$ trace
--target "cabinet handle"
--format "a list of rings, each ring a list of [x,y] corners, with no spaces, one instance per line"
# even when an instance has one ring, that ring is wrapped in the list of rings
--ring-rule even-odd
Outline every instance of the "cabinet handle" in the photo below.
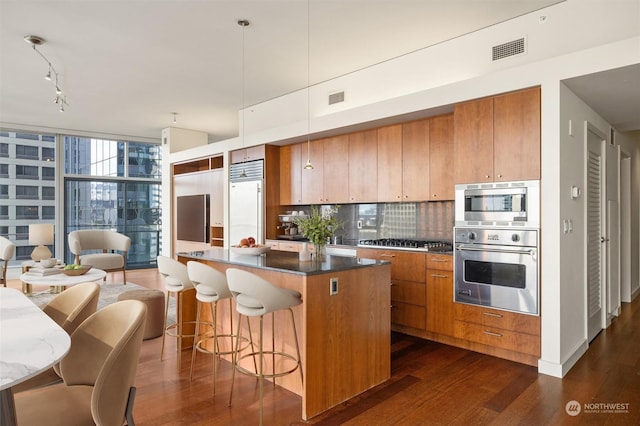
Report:
[[[440,262],[445,263],[443,262],[448,262],[448,260],[435,258],[432,258],[431,261],[434,262]]]
[[[502,318],[503,316],[504,315],[498,314],[497,314],[489,312],[483,312],[483,316],[484,315],[497,318]]]
[[[487,179],[491,176],[489,175],[485,175],[485,179],[486,177]]]
[[[448,278],[448,275],[435,274],[431,274],[432,277],[437,278]]]
[[[500,174],[496,175],[500,178],[502,177],[502,174]]]
[[[396,197],[399,199],[402,197],[399,195]]]
[[[380,257],[386,257],[395,258],[395,255],[389,254],[381,254]]]
[[[482,333],[492,336],[497,337],[502,337],[504,336],[500,333],[497,333],[486,330]]]
[[[432,197],[435,198],[437,197],[437,194],[432,194]]]

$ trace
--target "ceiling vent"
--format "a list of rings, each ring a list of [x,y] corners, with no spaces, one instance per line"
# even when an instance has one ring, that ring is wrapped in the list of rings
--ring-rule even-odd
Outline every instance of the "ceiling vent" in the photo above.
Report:
[[[492,47],[492,61],[500,60],[505,58],[523,54],[526,53],[526,39],[527,38],[524,37],[511,41],[498,45]]]
[[[328,100],[329,105],[332,105],[337,103],[344,102],[344,91],[340,91],[342,92],[337,92],[329,95]]]

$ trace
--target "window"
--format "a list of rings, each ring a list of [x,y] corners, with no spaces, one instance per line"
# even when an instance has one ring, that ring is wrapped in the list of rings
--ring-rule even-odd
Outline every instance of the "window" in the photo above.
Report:
[[[37,146],[16,145],[16,158],[23,159],[33,159],[35,160],[39,159],[38,148]]]
[[[0,143],[0,157],[8,157],[9,154],[8,143]]]
[[[38,199],[38,186],[34,186],[16,185],[16,199]]]
[[[16,260],[19,261],[30,260],[31,258],[31,254],[33,251],[33,246],[16,246]]]
[[[0,185],[0,198],[7,199],[5,198],[9,198],[9,189],[8,185]]]
[[[161,176],[160,154],[160,147],[157,145],[130,142],[128,145],[128,157],[129,177],[158,178]]]
[[[16,206],[16,219],[38,219],[38,207],[36,206]]]
[[[36,141],[40,140],[40,138],[38,134],[28,133],[16,133],[15,136],[15,138],[20,139],[32,140]]]
[[[54,200],[55,198],[55,188],[53,187],[42,187],[42,200]]]
[[[9,227],[7,226],[0,226],[0,236],[7,238],[9,238]]]
[[[8,178],[9,176],[9,165],[7,164],[0,164],[0,178]]]
[[[38,166],[32,166],[16,165],[16,179],[39,179],[38,170]]]
[[[42,219],[55,219],[55,207],[53,206],[42,206]]]
[[[9,215],[9,211],[8,206],[4,205],[2,206],[0,206],[0,219],[7,219]]]
[[[78,175],[108,177],[124,177],[124,162],[125,142],[87,138],[83,137],[65,136],[64,151],[65,174]]]
[[[42,179],[45,180],[55,180],[55,168],[51,167],[42,167]]]
[[[16,226],[16,240],[28,240],[29,234],[28,226]]]
[[[53,148],[43,147],[42,150],[42,160],[47,161],[55,161],[55,149]]]

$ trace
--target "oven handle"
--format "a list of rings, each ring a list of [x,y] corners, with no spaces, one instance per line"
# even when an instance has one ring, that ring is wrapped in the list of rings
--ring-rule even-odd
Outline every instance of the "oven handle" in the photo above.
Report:
[[[535,254],[535,249],[523,250],[500,249],[488,248],[480,248],[472,247],[458,246],[455,250],[464,251],[475,251],[488,252],[499,253],[522,254],[528,254],[534,256]]]

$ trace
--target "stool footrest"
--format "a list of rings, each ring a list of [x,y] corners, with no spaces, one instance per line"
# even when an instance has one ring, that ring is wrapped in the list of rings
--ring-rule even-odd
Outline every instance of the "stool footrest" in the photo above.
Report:
[[[177,330],[179,325],[178,323],[168,325],[165,329],[166,330],[165,334],[173,337],[180,337],[184,338],[191,337],[195,337],[195,334],[178,334]],[[196,322],[194,321],[189,321],[187,322],[183,322],[182,324],[183,328],[186,324],[194,324],[194,327]]]
[[[200,339],[196,344],[196,350],[202,353],[222,355],[230,355],[234,353],[235,343],[233,342],[237,339],[237,335],[233,334],[225,334],[217,335],[217,339],[224,338],[222,339],[229,338],[230,340],[230,349],[225,351],[214,351],[207,349],[203,347],[203,343],[210,340],[214,339],[214,335],[208,335],[208,333],[205,337]],[[241,339],[245,346],[241,346],[239,350],[242,351],[246,349],[251,345],[251,340],[243,336]]]
[[[283,357],[295,362],[295,366],[288,370],[266,373],[263,372],[262,376],[266,378],[275,378],[284,376],[290,374],[300,368],[300,361],[294,356],[288,353],[273,351],[262,351],[262,357],[270,356]],[[240,373],[257,378],[261,376],[257,372],[253,372],[245,368],[239,364],[241,360],[251,357],[259,357],[261,352],[251,352],[239,357],[236,362],[236,368]]]

